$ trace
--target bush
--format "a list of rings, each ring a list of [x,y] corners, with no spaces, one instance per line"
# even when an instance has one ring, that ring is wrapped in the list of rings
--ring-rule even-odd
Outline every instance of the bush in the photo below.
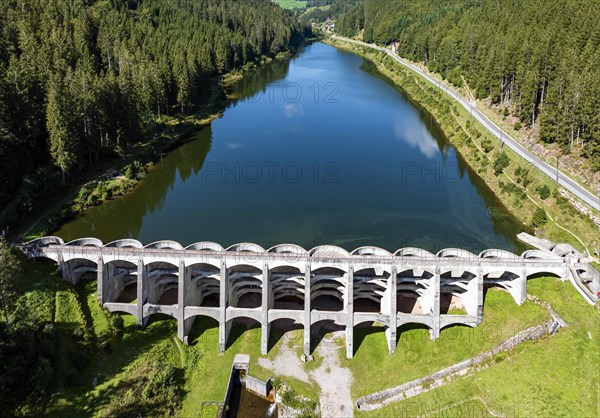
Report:
[[[204,355],[204,349],[198,345],[193,346],[189,347],[188,354],[186,360],[186,364],[187,368],[191,373],[195,373],[199,368],[200,362]]]
[[[518,131],[522,128],[522,124],[521,123],[517,121],[516,123],[515,121],[514,128],[517,132]]]
[[[553,192],[553,196],[557,203],[557,204],[562,205],[568,203],[568,199],[561,195],[558,188],[555,188]]]
[[[543,185],[543,186],[537,188],[537,191],[541,199],[543,200],[547,199],[550,195],[551,193],[550,189],[547,185]]]
[[[534,213],[533,215],[532,222],[532,226],[536,228],[546,224],[547,220],[547,215],[544,209],[538,207]]]
[[[528,168],[524,168],[520,166],[518,166],[515,170],[514,175],[515,173],[516,181],[526,187],[530,184],[532,180],[529,177],[530,170]]]
[[[496,176],[499,176],[503,171],[509,164],[509,158],[507,154],[503,151],[503,152],[499,153],[497,157],[494,162],[493,169],[494,167],[494,172]]]
[[[510,113],[508,109],[509,108],[504,108],[503,112],[503,116],[506,117],[508,117]]]
[[[143,390],[142,395],[144,399],[158,398],[159,399],[171,399],[176,397],[179,383],[178,374],[180,374],[180,370],[169,364],[167,364],[160,370],[152,375],[148,383]]]
[[[522,199],[526,198],[526,195],[522,188],[521,188],[517,185],[513,183],[506,183],[506,184],[501,181],[500,180],[499,185],[500,189],[504,192],[510,194],[514,194],[520,198]]]
[[[485,153],[488,153],[493,150],[493,146],[492,141],[486,138],[481,141],[481,145]]]
[[[145,167],[139,160],[135,160],[132,164],[128,165],[125,170],[124,174],[128,179],[137,180],[142,179],[145,175],[146,171]]]

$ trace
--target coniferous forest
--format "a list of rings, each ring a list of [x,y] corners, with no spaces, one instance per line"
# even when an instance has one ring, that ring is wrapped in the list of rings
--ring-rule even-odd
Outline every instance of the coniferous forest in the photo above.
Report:
[[[108,155],[126,152],[131,145],[154,132],[156,116],[164,114],[190,114],[207,99],[209,79],[263,57],[294,50],[304,41],[305,28],[296,22],[291,13],[274,5],[268,0],[231,1],[227,0],[71,0],[1,0],[0,5],[0,203],[8,203],[24,177],[38,167],[52,163],[64,176]]]
[[[542,142],[561,145],[563,152],[591,158],[594,171],[600,171],[600,9],[596,0],[559,0],[548,2],[533,0],[459,0],[455,1],[431,0],[362,0],[338,16],[337,32],[345,36],[353,36],[362,31],[364,41],[382,44],[398,41],[399,55],[415,61],[424,62],[431,71],[437,72],[454,84],[461,87],[464,79],[480,99],[489,98],[495,104],[507,108],[527,127],[539,127],[539,137]]]

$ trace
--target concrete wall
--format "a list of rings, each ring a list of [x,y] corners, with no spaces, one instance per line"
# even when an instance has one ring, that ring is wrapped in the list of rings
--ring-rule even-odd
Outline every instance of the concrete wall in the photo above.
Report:
[[[263,397],[267,397],[272,387],[270,380],[264,382],[247,374],[245,380],[247,390],[250,390]]]

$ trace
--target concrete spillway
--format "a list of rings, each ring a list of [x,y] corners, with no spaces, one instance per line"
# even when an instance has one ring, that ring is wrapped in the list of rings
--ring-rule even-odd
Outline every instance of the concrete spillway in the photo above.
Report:
[[[570,258],[539,250],[529,250],[519,256],[503,250],[486,250],[477,255],[461,249],[446,249],[434,254],[418,248],[404,248],[392,253],[377,247],[362,247],[350,252],[336,246],[320,246],[308,251],[294,244],[279,245],[266,250],[254,243],[236,244],[226,249],[213,242],[201,242],[185,247],[175,241],[160,241],[144,246],[138,240],[124,239],[105,244],[94,238],[83,238],[65,244],[59,237],[45,237],[25,243],[21,248],[29,258],[48,258],[56,261],[64,278],[74,284],[87,275],[97,276],[97,298],[108,311],[133,314],[142,327],[155,312],[170,315],[178,321],[178,336],[185,344],[195,316],[207,316],[219,322],[219,349],[225,351],[232,322],[238,318],[249,318],[261,324],[261,352],[267,354],[270,325],[277,320],[290,320],[304,327],[304,353],[309,356],[311,328],[321,321],[330,321],[345,328],[347,358],[353,355],[353,328],[364,322],[384,323],[390,355],[396,349],[396,328],[409,322],[428,326],[432,340],[438,338],[441,329],[456,323],[474,327],[482,321],[484,288],[497,285],[509,292],[518,305],[526,299],[527,277],[545,272],[568,280],[573,268]]]

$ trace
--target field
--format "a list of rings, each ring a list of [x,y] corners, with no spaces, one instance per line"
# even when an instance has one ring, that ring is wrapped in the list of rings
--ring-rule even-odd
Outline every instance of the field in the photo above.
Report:
[[[273,2],[279,4],[279,6],[285,9],[288,9],[305,8],[307,3],[306,1],[299,0],[301,1],[293,0],[273,0]]]

